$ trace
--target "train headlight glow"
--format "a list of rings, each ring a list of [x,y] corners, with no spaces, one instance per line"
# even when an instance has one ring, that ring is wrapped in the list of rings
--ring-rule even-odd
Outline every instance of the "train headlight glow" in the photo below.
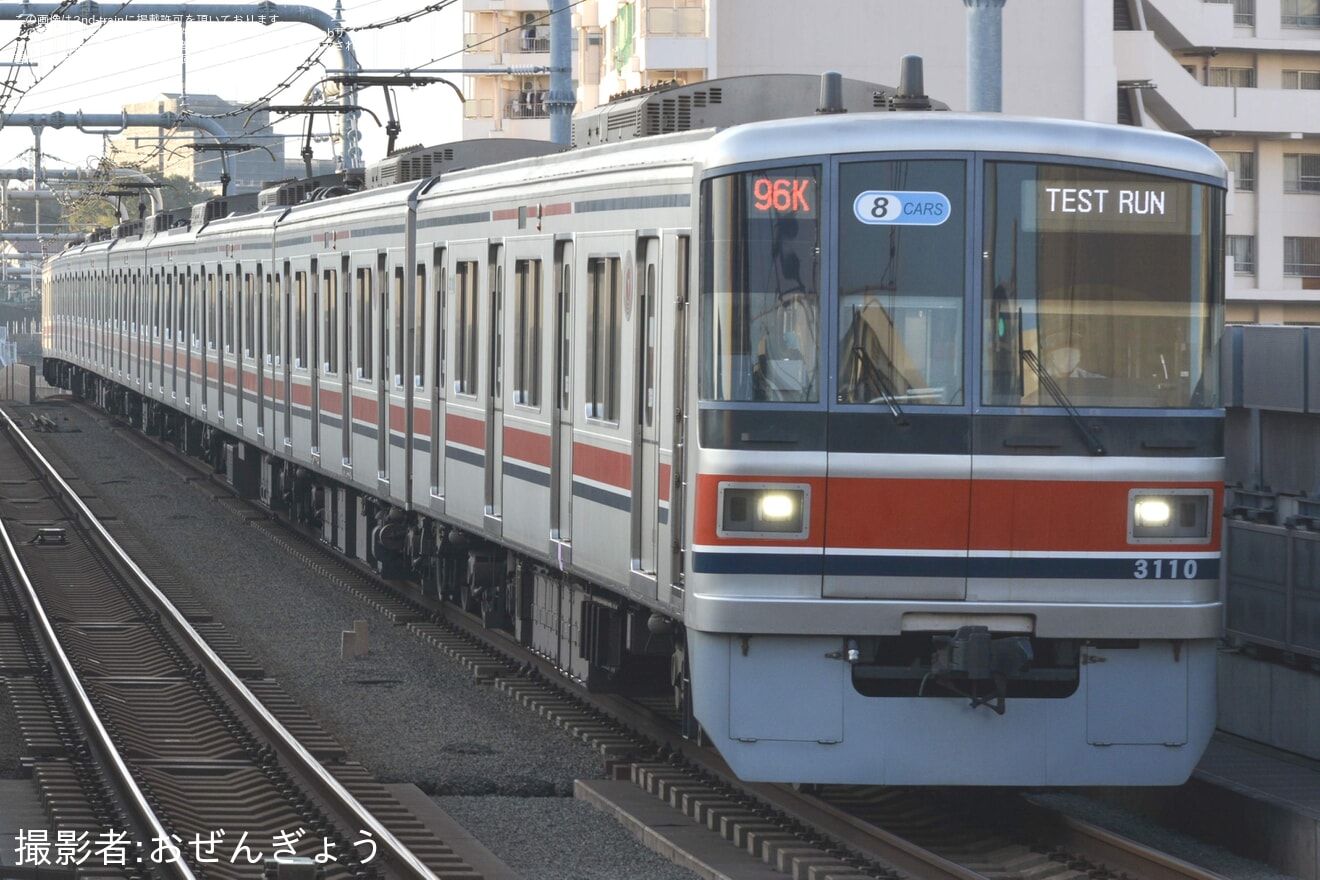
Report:
[[[1138,544],[1189,544],[1208,543],[1211,536],[1211,508],[1215,494],[1209,489],[1136,489],[1129,492],[1128,527],[1128,542]]]
[[[785,522],[793,518],[798,507],[796,494],[770,491],[761,495],[759,501],[759,513],[762,520],[768,522]]]
[[[1134,523],[1140,527],[1161,527],[1167,525],[1172,513],[1172,509],[1168,501],[1158,498],[1141,498],[1134,505]]]
[[[805,539],[809,532],[810,486],[806,484],[785,484],[734,482],[719,483],[719,509],[717,531],[719,537],[745,537]]]

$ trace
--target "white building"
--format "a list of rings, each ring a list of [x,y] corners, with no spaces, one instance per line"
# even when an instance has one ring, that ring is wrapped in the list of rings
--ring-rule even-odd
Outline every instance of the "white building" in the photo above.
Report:
[[[1235,269],[1229,280],[1229,321],[1320,324],[1320,0],[1006,0],[1002,10],[1003,112],[1132,124],[1178,132],[1202,140],[1222,155],[1235,175],[1227,232]],[[758,73],[818,73],[831,69],[851,77],[895,86],[902,54],[924,56],[926,93],[956,109],[966,108],[968,5],[992,5],[994,0],[714,0],[588,0],[572,7],[577,111],[589,109],[625,91],[661,84]],[[549,66],[548,0],[464,0],[466,77],[464,137],[508,136],[546,138],[549,131],[544,96],[549,88],[549,75],[476,73],[498,67]]]

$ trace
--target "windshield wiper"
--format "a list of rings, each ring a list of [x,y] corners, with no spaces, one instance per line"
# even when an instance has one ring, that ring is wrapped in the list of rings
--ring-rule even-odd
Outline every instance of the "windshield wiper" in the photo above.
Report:
[[[903,410],[891,388],[889,382],[861,345],[857,344],[852,347],[852,353],[867,375],[874,383],[884,401],[890,410],[897,424],[904,427],[909,423]]]
[[[1045,370],[1034,350],[1020,347],[1020,358],[1029,365],[1041,384],[1058,405],[1065,409],[1071,420],[1090,447],[1093,455],[1106,455],[1105,447],[1099,439],[1085,422],[1082,416],[1057,383]]]

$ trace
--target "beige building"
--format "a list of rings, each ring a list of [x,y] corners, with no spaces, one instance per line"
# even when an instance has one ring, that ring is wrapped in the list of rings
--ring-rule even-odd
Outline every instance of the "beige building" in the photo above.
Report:
[[[216,143],[213,136],[196,128],[182,128],[172,131],[154,127],[130,127],[110,142],[109,157],[120,166],[135,167],[149,174],[182,177],[219,191],[222,168],[221,153],[209,148]],[[283,137],[270,132],[268,111],[245,111],[242,104],[223,100],[216,95],[187,95],[186,103],[189,113],[213,117],[232,137],[234,142],[254,145],[256,149],[228,154],[231,172],[230,192],[258,189],[264,183],[286,177]],[[149,101],[125,106],[124,111],[130,114],[180,113],[180,94],[164,93]]]
[[[1204,141],[1223,156],[1235,175],[1227,230],[1234,268],[1229,280],[1229,320],[1320,324],[1320,0],[1006,0],[1002,10],[1003,112],[1132,124],[1178,132]],[[796,0],[590,0],[572,7],[574,76],[579,112],[626,91],[666,82],[772,72],[807,73],[836,70],[851,78],[895,85],[902,54],[924,56],[926,93],[958,110],[967,107],[967,8],[963,0],[826,0],[808,5]],[[464,0],[466,106],[463,136],[548,137],[547,74],[484,73],[495,68],[549,66],[547,0]]]

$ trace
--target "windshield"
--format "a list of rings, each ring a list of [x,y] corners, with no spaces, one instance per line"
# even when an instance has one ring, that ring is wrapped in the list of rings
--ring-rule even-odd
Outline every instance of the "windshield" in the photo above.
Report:
[[[982,400],[986,405],[1059,406],[1041,373],[1053,379],[1064,398],[1079,407],[1218,407],[1217,373],[1212,369],[1223,313],[1214,305],[1222,271],[1221,231],[1213,226],[1219,193],[1206,186],[1125,171],[1046,164],[990,163],[986,167],[984,331]]]
[[[701,292],[702,327],[700,384],[702,400],[816,402],[819,398],[819,292],[821,265],[819,190],[820,166],[804,166],[730,175],[703,182],[703,274]]]
[[[963,316],[966,242],[965,163],[960,160],[895,160],[844,164],[840,170],[839,205],[838,404],[894,403],[904,405],[961,404],[963,396]]]

